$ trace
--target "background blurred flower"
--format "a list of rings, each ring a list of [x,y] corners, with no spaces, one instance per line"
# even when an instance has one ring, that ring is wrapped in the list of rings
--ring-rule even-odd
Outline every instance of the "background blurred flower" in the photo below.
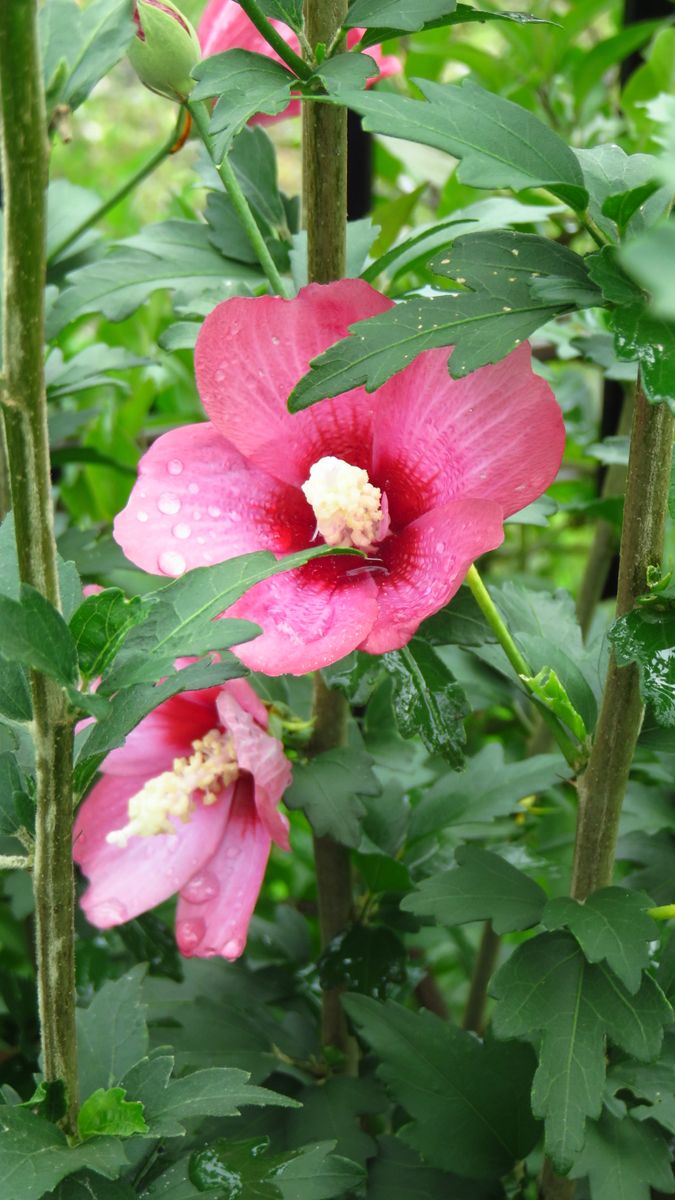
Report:
[[[245,947],[248,925],[260,890],[272,840],[288,850],[288,823],[277,807],[292,775],[280,742],[266,733],[267,711],[248,683],[237,679],[218,688],[184,693],[163,703],[134,729],[123,747],[109,754],[101,767],[102,776],[78,811],[74,831],[74,858],[90,881],[81,903],[90,923],[108,929],[140,914],[179,892],[175,937],[183,955],[238,957]]]
[[[233,0],[209,0],[198,27],[198,33],[204,58],[236,47],[269,56],[277,61],[282,61],[262,36],[241,7]],[[400,60],[396,56],[383,54],[379,46],[369,47],[367,53],[378,65],[381,73],[369,82],[369,86],[384,77],[399,73],[402,68]],[[254,118],[254,122],[267,123],[300,114],[301,102],[294,99],[283,113],[271,117],[263,115]],[[292,49],[299,53],[300,47],[297,36],[293,30],[282,22],[272,18],[270,23],[280,32]],[[364,29],[355,29],[348,32],[347,43],[350,48],[356,44],[364,33]]]
[[[304,673],[337,661],[356,647],[375,654],[399,648],[410,639],[423,619],[444,606],[459,587],[471,562],[503,541],[503,520],[541,495],[556,475],[565,443],[561,411],[547,383],[532,373],[526,342],[497,364],[486,366],[459,381],[449,378],[446,349],[429,350],[372,395],[359,388],[291,416],[286,399],[315,356],[346,335],[350,324],[388,309],[393,303],[359,279],[305,287],[293,301],[270,296],[227,299],[206,318],[197,342],[195,360],[198,388],[210,422],[176,429],[160,437],[141,461],[138,479],[126,508],[115,520],[115,537],[133,562],[149,572],[173,574],[263,548],[280,555],[320,542],[365,548],[368,558],[328,557],[256,585],[227,612],[259,623],[264,634],[236,651],[243,662],[268,674]]]

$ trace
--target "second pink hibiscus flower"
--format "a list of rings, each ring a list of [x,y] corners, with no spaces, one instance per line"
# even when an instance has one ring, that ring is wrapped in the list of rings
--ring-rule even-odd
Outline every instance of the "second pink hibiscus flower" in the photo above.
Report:
[[[310,285],[291,301],[269,296],[225,300],[206,318],[198,339],[195,360],[198,388],[210,422],[171,431],[158,439],[144,457],[128,505],[115,521],[115,536],[129,558],[147,571],[171,575],[264,548],[280,556],[319,542],[364,548],[368,558],[329,557],[256,585],[226,613],[259,623],[264,634],[236,651],[245,665],[268,674],[301,674],[333,663],[357,648],[376,654],[396,649],[408,642],[423,619],[442,608],[458,589],[471,562],[503,541],[503,520],[541,495],[556,476],[564,448],[563,416],[547,384],[531,371],[529,345],[523,344],[497,365],[487,366],[456,382],[447,374],[447,350],[428,350],[372,395],[359,388],[291,416],[286,399],[315,356],[346,335],[350,324],[388,309],[392,303],[363,281],[345,280],[324,286]]]

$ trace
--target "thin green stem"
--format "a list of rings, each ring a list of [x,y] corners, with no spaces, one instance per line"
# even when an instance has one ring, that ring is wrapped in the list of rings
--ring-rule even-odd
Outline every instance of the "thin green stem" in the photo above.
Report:
[[[313,67],[303,60],[288,44],[278,31],[270,24],[256,0],[237,0],[240,6],[271,47],[276,51],[279,56],[300,79],[307,80],[313,75]]]
[[[577,213],[578,220],[581,225],[589,234],[599,248],[612,244],[611,239],[605,235],[592,217],[587,213]]]
[[[60,608],[59,588],[52,505],[44,368],[44,309],[46,202],[48,147],[37,30],[37,0],[5,0],[0,7],[0,134],[4,199],[5,262],[3,306],[3,343],[4,373],[3,408],[20,580],[39,590],[53,606]],[[75,1131],[78,1099],[75,1024],[74,927],[74,890],[71,851],[73,726],[67,698],[56,682],[37,672],[30,673],[33,714],[32,730],[36,763],[36,820],[33,882],[36,910],[36,951],[38,996],[44,1076],[48,1082],[63,1080],[66,1094],[65,1130]]]
[[[532,670],[517,646],[481,578],[475,566],[471,565],[467,574],[466,581],[476,601],[507,657],[517,674],[523,681],[532,676]],[[552,712],[534,698],[537,707],[542,719],[550,729],[558,745],[567,761],[575,770],[579,769],[583,753],[567,734],[561,724]]]
[[[209,132],[209,116],[208,109],[203,102],[190,102],[189,108],[198,132],[212,159],[261,266],[275,292],[283,297],[288,298],[287,288],[275,264],[227,156],[218,164],[215,160],[212,142]]]
[[[188,115],[181,106],[175,127],[167,140],[129,179],[92,213],[81,221],[79,225],[66,236],[50,252],[48,262],[53,263],[72,245],[78,241],[88,230],[96,225],[144,181],[169,156],[180,139]]]

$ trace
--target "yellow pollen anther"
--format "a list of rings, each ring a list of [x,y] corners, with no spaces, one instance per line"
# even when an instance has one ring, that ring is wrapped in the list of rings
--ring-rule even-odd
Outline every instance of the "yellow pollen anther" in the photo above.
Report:
[[[322,536],[327,545],[338,547],[354,547],[367,550],[381,539],[386,521],[383,513],[381,491],[370,483],[367,472],[333,456],[325,456],[312,465],[309,476],[301,489],[314,511],[318,533]]]
[[[192,793],[201,791],[204,805],[211,805],[220,798],[221,791],[237,777],[238,769],[232,737],[215,728],[192,743],[193,752],[189,757],[175,758],[171,769],[149,780],[141,790],[128,800],[128,822],[123,828],[111,831],[105,839],[108,843],[124,847],[132,836],[147,837],[162,833],[176,834],[172,816],[186,823],[195,806]]]

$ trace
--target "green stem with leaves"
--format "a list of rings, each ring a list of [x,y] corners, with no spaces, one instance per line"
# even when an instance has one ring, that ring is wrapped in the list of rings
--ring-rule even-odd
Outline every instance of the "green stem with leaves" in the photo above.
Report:
[[[343,277],[345,269],[347,203],[346,179],[347,110],[307,103],[303,108],[303,211],[308,243],[308,282],[325,283]],[[315,837],[314,845],[322,947],[348,926],[353,916],[352,879],[349,851],[330,837]],[[347,704],[342,694],[328,689],[318,673],[315,680],[314,729],[310,752],[316,754],[344,744],[346,738]],[[338,990],[327,990],[322,995],[322,1034],[324,1043],[342,1052],[347,1070],[354,1070],[356,1058],[355,1043],[349,1035]],[[342,25],[347,13],[347,0],[305,0],[305,32],[310,45],[328,44]]]
[[[181,107],[175,126],[170,136],[146,162],[118,189],[105,201],[90,214],[55,247],[50,251],[49,262],[54,262],[71,246],[75,244],[89,229],[97,225],[104,217],[130,194],[150,175],[158,168],[180,143],[181,137],[188,119],[185,110]]]
[[[20,580],[39,590],[54,607],[60,607],[56,546],[54,536],[44,371],[44,309],[46,202],[48,147],[37,34],[37,0],[5,0],[0,9],[0,114],[5,230],[5,268],[3,306],[4,387],[3,408]],[[44,1075],[47,1081],[64,1081],[67,1108],[63,1126],[74,1131],[77,1111],[77,1069],[75,1032],[74,891],[71,851],[73,722],[65,692],[52,679],[32,671],[33,736],[36,764],[36,830],[33,880],[36,909],[36,948],[38,995]]]
[[[227,156],[217,163],[213,151],[213,146],[209,131],[209,111],[204,102],[191,102],[189,106],[195,125],[203,142],[209,153],[262,268],[274,291],[282,297],[288,297],[286,286],[273,260],[269,250]]]
[[[264,38],[291,70],[302,80],[307,80],[313,75],[313,66],[308,63],[293,50],[279,32],[270,24],[256,0],[237,0],[240,6]],[[307,28],[307,36],[309,45],[314,45],[309,28]],[[327,9],[331,7],[330,1],[323,6]],[[346,14],[346,3],[344,9]]]

